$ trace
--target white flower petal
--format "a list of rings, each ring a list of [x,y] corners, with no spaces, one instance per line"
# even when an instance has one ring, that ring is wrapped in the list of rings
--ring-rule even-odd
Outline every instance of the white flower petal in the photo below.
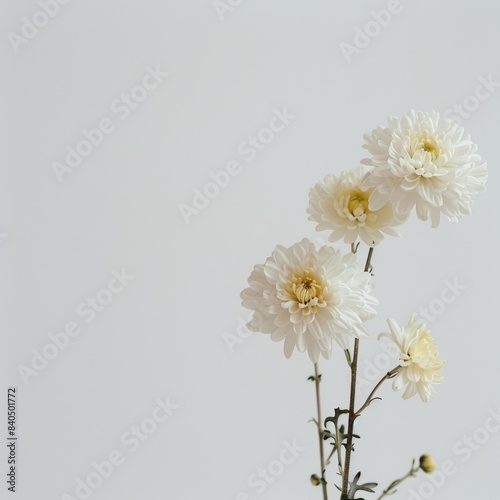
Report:
[[[285,337],[284,348],[284,353],[286,358],[289,359],[291,356],[295,347],[296,338],[295,335],[291,335],[289,334]]]

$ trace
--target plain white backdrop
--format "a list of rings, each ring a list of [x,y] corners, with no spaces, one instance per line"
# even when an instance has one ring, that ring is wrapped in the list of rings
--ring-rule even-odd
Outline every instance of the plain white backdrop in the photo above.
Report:
[[[427,405],[415,399],[406,402],[387,385],[379,392],[384,401],[373,404],[357,423],[361,438],[353,458],[353,470],[384,487],[408,470],[412,459],[427,451],[435,457],[439,469],[448,460],[453,466],[443,480],[422,475],[404,484],[395,498],[473,498],[496,495],[500,436],[488,413],[500,411],[498,347],[498,293],[500,241],[498,227],[500,81],[498,3],[492,0],[388,1],[223,0],[139,1],[126,0],[46,2],[23,0],[1,3],[2,160],[0,190],[0,224],[2,359],[2,436],[6,436],[6,387],[18,386],[18,458],[17,499],[42,500],[69,498],[179,500],[321,499],[321,491],[310,486],[309,475],[319,472],[315,427],[307,421],[315,415],[312,366],[304,354],[285,360],[281,345],[240,328],[249,312],[241,308],[239,295],[253,266],[264,261],[276,244],[290,245],[306,236],[316,241],[323,237],[306,218],[309,188],[328,173],[356,167],[363,156],[362,134],[409,109],[434,109],[459,118],[491,168],[487,192],[477,198],[472,215],[454,225],[445,221],[435,230],[413,218],[402,228],[403,239],[385,239],[373,257],[379,313],[361,347],[360,370],[367,382],[359,391],[366,396],[372,382],[388,368],[376,337],[390,316],[402,322],[423,307],[435,310],[430,329],[446,362],[445,382]],[[322,364],[324,414],[347,404],[348,370],[340,352]],[[278,112],[295,116],[259,151],[248,143]],[[217,195],[210,175],[229,167],[233,176]],[[62,350],[46,347],[63,329],[75,332]],[[110,454],[119,461],[103,480],[92,464],[109,460]],[[448,280],[462,286],[448,305],[439,301]],[[214,197],[183,217],[199,189]],[[35,361],[36,371],[19,375],[43,350],[55,359]],[[0,471],[7,473],[6,438],[1,438]],[[79,147],[82,157],[64,170],[68,152]],[[10,498],[5,478],[0,485],[0,498]],[[285,442],[299,451],[282,455]],[[92,490],[76,486],[90,477]],[[85,144],[84,128],[96,144]],[[269,478],[257,483],[259,471]],[[133,440],[134,426],[143,429]],[[290,463],[277,465],[280,455]]]

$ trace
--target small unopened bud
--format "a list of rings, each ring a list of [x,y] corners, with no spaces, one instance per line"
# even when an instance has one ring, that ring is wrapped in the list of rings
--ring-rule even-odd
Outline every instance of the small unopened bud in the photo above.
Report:
[[[312,474],[310,478],[311,483],[313,486],[317,486],[321,484],[321,480],[316,474]]]
[[[435,469],[435,464],[434,460],[431,456],[427,454],[423,454],[420,458],[419,460],[420,468],[426,473],[432,473]]]

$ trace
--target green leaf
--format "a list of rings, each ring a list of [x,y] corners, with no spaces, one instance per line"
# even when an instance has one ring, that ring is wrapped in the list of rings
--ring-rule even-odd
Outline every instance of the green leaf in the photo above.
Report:
[[[358,472],[354,478],[352,482],[349,483],[350,485],[347,495],[343,495],[342,499],[349,500],[366,500],[360,497],[356,499],[356,495],[358,491],[364,491],[374,493],[374,489],[379,483],[372,482],[361,484],[357,484],[361,476],[361,472]]]
[[[347,349],[345,349],[344,352],[348,365],[351,366],[352,362],[350,351]]]

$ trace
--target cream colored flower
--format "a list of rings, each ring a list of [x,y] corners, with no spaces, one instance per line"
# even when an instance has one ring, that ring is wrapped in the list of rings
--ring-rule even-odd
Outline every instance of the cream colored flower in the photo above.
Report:
[[[320,352],[325,359],[330,357],[333,340],[346,349],[350,338],[364,336],[368,333],[363,322],[375,316],[376,312],[372,307],[379,303],[369,294],[371,274],[358,271],[355,255],[349,254],[342,256],[340,252],[328,246],[323,246],[317,250],[311,241],[304,239],[288,248],[278,246],[264,264],[255,266],[249,278],[250,287],[245,289],[241,294],[243,306],[256,312],[247,327],[252,331],[269,334],[274,342],[284,340],[284,351],[286,358],[290,357],[295,348],[302,352],[307,351],[311,360],[317,363]]]
[[[373,168],[362,184],[364,189],[373,188],[369,202],[369,209],[376,210],[392,200],[398,213],[407,214],[415,207],[418,218],[425,220],[431,219],[433,228],[439,226],[441,213],[455,223],[460,217],[469,214],[473,196],[479,192],[483,191],[487,176],[486,164],[476,152],[477,147],[457,124],[449,119],[441,119],[438,112],[416,112],[412,110],[402,117],[389,117],[387,127],[378,127],[370,134],[366,134],[364,146],[372,156],[361,162]]]
[[[343,239],[345,243],[351,244],[360,239],[369,246],[374,246],[382,240],[385,234],[401,236],[393,227],[400,224],[403,220],[398,220],[394,215],[392,204],[388,202],[376,210],[370,210],[368,201],[373,189],[364,190],[359,187],[367,171],[362,168],[342,172],[338,177],[330,173],[323,181],[315,185],[310,191],[309,220],[316,222],[318,231],[325,230],[331,231],[329,238],[330,242]]]
[[[445,362],[438,357],[438,353],[429,332],[423,324],[417,323],[413,315],[407,324],[401,328],[393,318],[388,320],[390,332],[381,333],[379,337],[388,337],[396,346],[398,351],[400,368],[394,380],[393,389],[398,390],[404,388],[403,399],[409,398],[418,393],[423,402],[428,401],[431,394],[435,392],[433,385],[442,382],[441,370]]]

